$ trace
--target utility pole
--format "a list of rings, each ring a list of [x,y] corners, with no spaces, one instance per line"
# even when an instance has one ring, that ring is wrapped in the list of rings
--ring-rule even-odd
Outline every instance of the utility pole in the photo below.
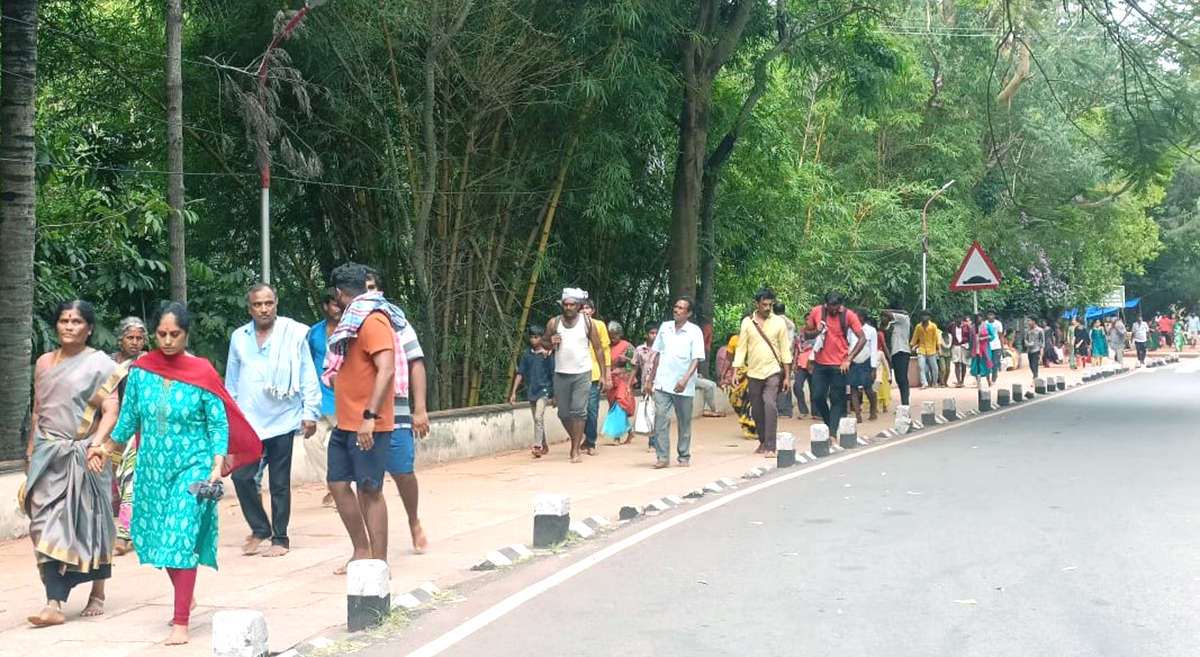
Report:
[[[922,271],[921,275],[922,283],[921,310],[928,310],[927,297],[927,263],[929,251],[929,243],[927,219],[928,210],[932,202],[940,195],[949,189],[956,181],[952,179],[935,192],[928,200],[924,206],[922,213]]]
[[[261,281],[269,284],[271,280],[270,239],[270,192],[271,166],[269,144],[264,145],[262,160],[260,164],[260,220],[261,242]],[[281,41],[290,35],[311,9],[324,4],[326,0],[309,0],[286,24],[280,32],[275,35],[262,56],[257,74],[260,106],[265,114],[267,73],[271,53]]]

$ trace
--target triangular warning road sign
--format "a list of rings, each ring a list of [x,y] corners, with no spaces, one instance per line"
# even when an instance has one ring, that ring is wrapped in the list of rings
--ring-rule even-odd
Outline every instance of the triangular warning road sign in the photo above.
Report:
[[[950,291],[974,291],[999,288],[1001,276],[994,264],[982,248],[978,242],[973,242],[950,285]]]

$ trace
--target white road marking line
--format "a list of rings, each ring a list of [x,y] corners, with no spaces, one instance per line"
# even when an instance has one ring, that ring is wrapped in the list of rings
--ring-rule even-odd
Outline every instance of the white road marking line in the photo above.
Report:
[[[435,657],[539,595],[550,590],[592,567],[668,529],[748,495],[830,467],[946,431],[959,429],[965,426],[1048,401],[1062,398],[1084,388],[1075,388],[1060,395],[1041,397],[1022,404],[980,415],[952,425],[945,425],[891,442],[848,453],[833,460],[824,461],[811,466],[728,494],[704,505],[663,521],[585,558],[497,603],[482,613],[469,619],[452,630],[412,652],[407,657]]]
[[[1200,372],[1200,358],[1192,358],[1172,369],[1175,373],[1190,374]]]

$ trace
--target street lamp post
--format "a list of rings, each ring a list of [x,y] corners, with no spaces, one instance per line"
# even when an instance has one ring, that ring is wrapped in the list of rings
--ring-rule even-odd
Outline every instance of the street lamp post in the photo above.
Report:
[[[929,243],[927,219],[928,210],[933,201],[940,195],[949,189],[956,181],[952,179],[935,192],[928,200],[924,206],[922,213],[922,272],[921,274],[922,282],[921,310],[928,310],[927,297],[927,264],[929,249]]]
[[[271,279],[270,244],[270,192],[271,164],[268,144],[264,151],[260,168],[260,214],[262,282],[269,284]],[[324,4],[327,0],[308,0],[303,8],[298,11],[274,37],[264,52],[257,74],[260,107],[265,111],[266,103],[266,83],[269,58],[271,53],[283,39],[288,37],[311,9]]]

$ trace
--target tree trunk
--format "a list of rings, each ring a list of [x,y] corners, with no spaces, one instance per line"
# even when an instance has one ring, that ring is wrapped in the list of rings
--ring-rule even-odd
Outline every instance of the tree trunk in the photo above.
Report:
[[[167,197],[169,208],[169,248],[171,299],[183,303],[187,302],[187,277],[185,247],[185,224],[183,216],[184,203],[181,50],[183,26],[182,0],[167,0],[166,19],[166,45],[167,149],[168,171]]]
[[[697,303],[697,310],[695,319],[703,324],[711,324],[714,316],[715,290],[715,263],[717,251],[715,221],[715,208],[716,186],[719,180],[719,167],[705,166],[702,182],[703,184],[700,208],[700,242],[701,246],[700,263],[700,282]]]
[[[711,96],[711,83],[692,71],[685,75],[685,86],[680,128],[679,150],[673,187],[671,231],[670,235],[669,290],[672,298],[696,295],[698,255],[698,217],[702,187],[703,166],[706,153]],[[685,72],[693,67],[685,63]]]
[[[0,358],[6,365],[0,372],[0,394],[4,395],[0,408],[0,454],[16,456],[24,441],[23,429],[29,408],[32,318],[34,289],[35,198],[35,119],[38,0],[5,0],[2,5],[3,20],[0,26],[0,67],[4,71],[0,81],[0,243],[5,246],[0,252]]]

